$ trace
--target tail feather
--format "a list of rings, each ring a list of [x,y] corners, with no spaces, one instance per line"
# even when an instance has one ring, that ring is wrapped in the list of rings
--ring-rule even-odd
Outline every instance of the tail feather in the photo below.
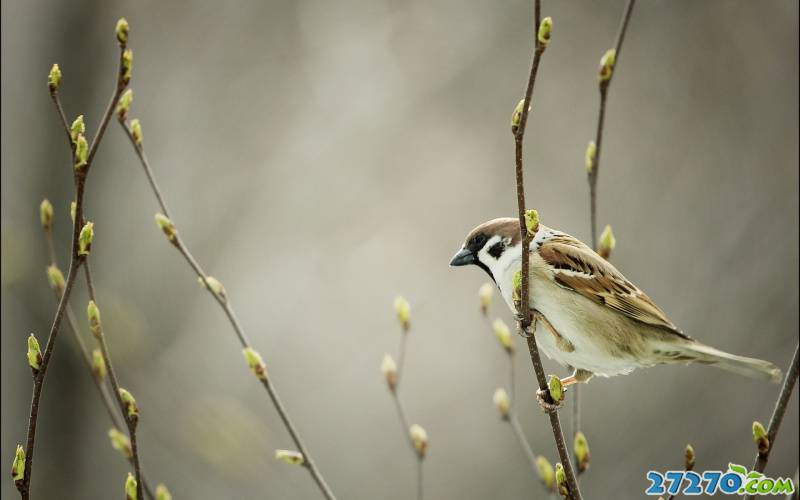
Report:
[[[691,342],[683,345],[683,354],[694,359],[691,361],[713,365],[728,371],[749,377],[763,380],[767,380],[773,383],[779,383],[782,378],[781,370],[773,364],[763,360],[730,354],[698,342]]]

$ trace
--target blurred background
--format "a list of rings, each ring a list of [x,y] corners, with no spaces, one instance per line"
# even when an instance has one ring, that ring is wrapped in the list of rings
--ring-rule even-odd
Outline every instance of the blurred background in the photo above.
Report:
[[[401,293],[413,304],[406,368],[400,392],[412,420],[424,426],[431,437],[424,484],[428,499],[540,498],[544,496],[507,424],[499,420],[490,398],[496,387],[507,385],[507,360],[479,313],[477,289],[487,278],[479,269],[449,269],[448,261],[472,226],[516,211],[509,117],[524,88],[533,38],[531,1],[390,0],[189,2],[2,1],[2,498],[16,496],[9,473],[14,446],[25,439],[31,385],[24,340],[33,331],[44,341],[56,306],[44,274],[47,259],[37,209],[44,196],[54,203],[61,266],[66,268],[72,186],[68,151],[46,89],[47,71],[57,61],[64,73],[61,95],[69,118],[83,113],[92,134],[112,90],[116,60],[115,21],[124,15],[131,24],[130,46],[135,50],[132,117],[141,118],[147,152],[185,242],[210,274],[220,278],[324,476],[341,499],[406,499],[415,496],[415,465],[378,366],[385,352],[396,355],[400,336],[391,301]],[[794,1],[682,1],[642,1],[636,6],[610,91],[599,184],[599,225],[612,224],[619,243],[612,261],[653,298],[684,331],[719,348],[772,361],[785,369],[798,339],[798,4]],[[247,366],[224,315],[152,222],[157,207],[133,151],[116,122],[111,124],[90,176],[85,209],[95,224],[94,273],[110,347],[122,384],[134,393],[142,410],[139,434],[143,466],[152,482],[166,482],[176,498],[313,499],[320,497],[305,470],[273,460],[274,449],[294,446]],[[586,498],[640,498],[647,469],[681,468],[685,443],[693,443],[700,471],[753,462],[752,420],[768,421],[779,387],[702,366],[652,368],[626,377],[595,380],[584,389],[584,427],[592,452],[592,465],[581,481]],[[596,72],[599,58],[613,43],[624,1],[542,2],[555,27],[537,82],[527,138],[526,176],[529,204],[539,210],[544,223],[589,240],[584,148],[595,132],[598,103]],[[33,486],[35,498],[86,499],[119,497],[129,466],[107,443],[108,419],[68,332],[62,332],[43,394]],[[521,339],[516,338],[520,419],[535,451],[554,461],[557,456],[547,418],[535,405],[533,373]],[[794,394],[768,469],[772,475],[793,476],[798,464],[798,404]],[[79,285],[71,301],[84,325],[85,286]],[[490,314],[514,323],[498,296]],[[547,372],[567,373],[547,359]]]

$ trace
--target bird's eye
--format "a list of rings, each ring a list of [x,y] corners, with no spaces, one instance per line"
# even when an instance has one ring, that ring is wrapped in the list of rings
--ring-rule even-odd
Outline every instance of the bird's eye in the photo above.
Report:
[[[476,247],[481,247],[485,244],[486,240],[486,236],[483,234],[479,234],[474,238],[473,242]]]

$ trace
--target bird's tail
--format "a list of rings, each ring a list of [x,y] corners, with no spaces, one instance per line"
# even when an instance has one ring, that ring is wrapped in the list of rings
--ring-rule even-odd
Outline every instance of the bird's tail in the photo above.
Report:
[[[695,341],[685,342],[680,347],[680,354],[674,358],[673,362],[681,360],[712,365],[728,371],[749,377],[769,381],[773,383],[779,383],[782,378],[781,370],[772,363],[762,360],[730,354]]]

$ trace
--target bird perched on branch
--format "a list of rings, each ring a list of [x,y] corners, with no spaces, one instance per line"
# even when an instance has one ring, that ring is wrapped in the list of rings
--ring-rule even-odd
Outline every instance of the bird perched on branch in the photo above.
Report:
[[[652,300],[605,259],[579,240],[567,234],[544,226],[537,222],[531,233],[529,269],[529,307],[533,314],[534,333],[537,344],[550,358],[575,368],[575,373],[561,380],[564,386],[587,381],[594,375],[608,377],[628,373],[637,368],[665,364],[704,363],[746,376],[777,382],[781,379],[781,371],[770,362],[730,354],[698,342],[678,329]],[[521,268],[521,240],[519,220],[514,218],[499,218],[481,224],[469,233],[462,247],[451,260],[450,266],[477,265],[493,279],[511,310],[516,314],[514,278]]]

